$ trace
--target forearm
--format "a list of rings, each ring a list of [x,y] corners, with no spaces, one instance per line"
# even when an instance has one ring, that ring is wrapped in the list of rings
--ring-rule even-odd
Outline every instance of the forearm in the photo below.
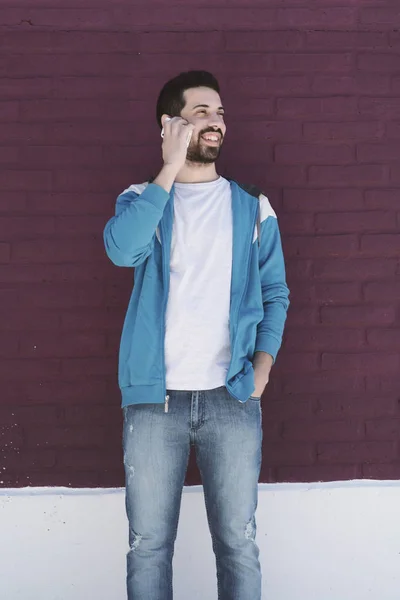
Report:
[[[256,352],[254,356],[253,363],[254,370],[258,373],[265,375],[268,381],[269,374],[273,365],[274,361],[273,357],[269,354],[265,352]]]
[[[152,182],[162,187],[169,194],[171,190],[177,175],[177,171],[176,166],[167,164],[165,164],[158,175]]]
[[[255,386],[255,396],[261,396],[269,380],[270,372],[274,361],[273,357],[269,354],[265,352],[256,352],[253,359],[254,376]]]
[[[264,310],[264,317],[258,325],[255,351],[261,351],[270,354],[275,359],[280,347],[289,304],[289,291],[286,284],[285,267],[278,225],[276,219],[268,218],[262,225],[261,235],[262,243],[260,249],[260,259],[259,263],[262,299]]]
[[[271,355],[275,360],[282,342],[282,337],[287,315],[288,299],[288,289],[285,283],[267,285],[263,287],[264,307],[264,315],[263,320],[258,324],[255,351],[265,352]]]

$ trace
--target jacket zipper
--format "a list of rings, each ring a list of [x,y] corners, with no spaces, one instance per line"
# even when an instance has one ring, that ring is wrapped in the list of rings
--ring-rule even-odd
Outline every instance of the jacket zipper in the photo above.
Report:
[[[163,313],[161,321],[162,358],[163,380],[163,387],[165,391],[164,404],[164,412],[168,414],[169,406],[169,397],[166,392],[166,383],[165,360],[165,321],[168,292],[169,285],[168,280],[167,265],[166,265],[164,248],[165,244],[164,228],[161,220],[160,223],[160,235],[162,255],[162,265],[164,285],[165,287],[163,303]]]
[[[236,311],[235,318],[235,329],[236,329],[235,333],[234,346],[232,349],[231,355],[233,356],[237,337],[236,335],[237,331],[237,321],[240,311],[244,296],[247,290],[249,281],[249,268],[251,255],[251,251],[253,242],[252,243],[254,233],[254,229],[256,225],[257,211],[255,212],[255,219],[253,216],[253,226],[251,230],[250,244],[248,246],[248,252],[246,264],[246,281],[242,291],[241,297]],[[233,397],[236,398],[239,402],[244,403],[236,395],[230,392]],[[257,209],[258,211],[258,204]]]

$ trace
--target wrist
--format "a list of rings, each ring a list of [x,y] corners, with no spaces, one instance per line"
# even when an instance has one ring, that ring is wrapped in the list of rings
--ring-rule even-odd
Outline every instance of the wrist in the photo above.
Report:
[[[254,378],[256,395],[261,395],[269,381],[270,372],[273,364],[273,357],[265,352],[256,352],[253,360]]]
[[[162,168],[158,175],[153,182],[158,185],[164,189],[170,194],[171,189],[178,174],[179,170],[174,164],[164,163]]]
[[[257,351],[254,355],[253,360],[253,365],[254,369],[266,371],[270,371],[273,365],[274,361],[273,357],[269,354],[265,352],[261,351]]]
[[[161,171],[163,173],[167,173],[176,176],[180,170],[180,166],[173,162],[164,161]]]

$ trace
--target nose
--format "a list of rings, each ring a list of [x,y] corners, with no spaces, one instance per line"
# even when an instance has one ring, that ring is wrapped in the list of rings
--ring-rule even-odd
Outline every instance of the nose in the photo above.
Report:
[[[210,115],[208,126],[223,129],[224,125],[224,123],[223,116],[217,113],[212,113],[214,114]]]

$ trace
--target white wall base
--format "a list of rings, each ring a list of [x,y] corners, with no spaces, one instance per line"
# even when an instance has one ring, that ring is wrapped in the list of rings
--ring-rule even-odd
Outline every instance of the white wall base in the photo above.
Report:
[[[263,599],[268,600],[398,600],[400,596],[400,482],[354,481],[325,484],[292,484],[260,485],[257,540],[260,547],[264,581]],[[74,490],[63,488],[0,489],[0,599],[8,600],[125,600],[125,553],[127,549],[127,526],[124,509],[124,491],[96,489]],[[207,525],[201,487],[185,488],[175,558],[175,600],[216,600],[215,567]]]

